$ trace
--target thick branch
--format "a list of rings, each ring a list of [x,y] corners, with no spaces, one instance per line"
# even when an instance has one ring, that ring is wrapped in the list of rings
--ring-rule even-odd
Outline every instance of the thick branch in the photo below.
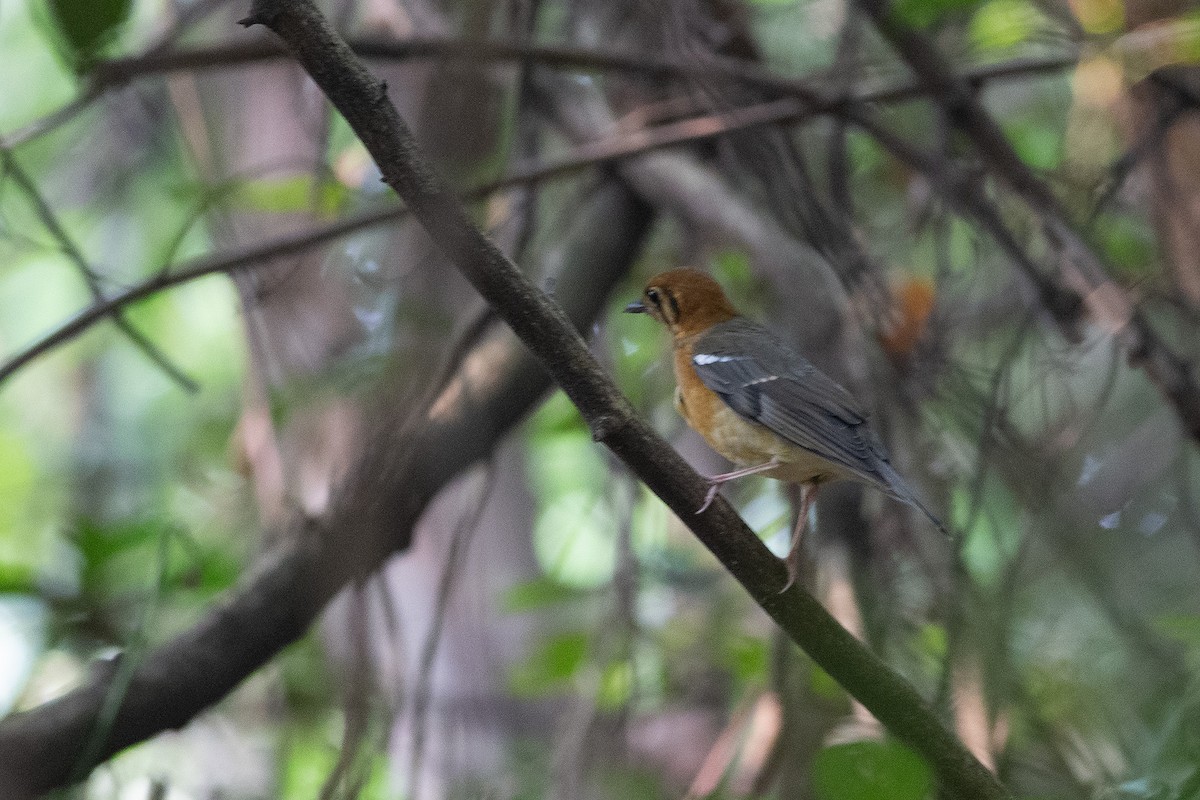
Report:
[[[549,377],[509,332],[502,331],[485,339],[462,358],[463,366],[442,392],[414,412],[405,428],[375,437],[326,521],[292,520],[291,529],[277,538],[293,544],[263,562],[235,592],[186,633],[154,650],[136,670],[107,736],[95,751],[85,750],[113,684],[114,669],[98,670],[86,685],[53,702],[0,721],[0,795],[7,800],[24,800],[70,782],[122,749],[162,731],[179,727],[230,692],[235,686],[304,633],[324,605],[352,578],[371,573],[392,553],[408,548],[415,524],[429,500],[451,478],[491,450],[550,387]],[[558,278],[556,294],[575,323],[587,328],[611,290],[635,259],[653,214],[613,179],[599,189],[580,213],[578,226],[559,258],[571,270]],[[79,763],[86,751],[97,761]]]
[[[377,162],[387,183],[396,190],[442,250],[537,357],[580,410],[598,440],[610,447],[692,530],[790,636],[897,735],[923,754],[930,762],[948,793],[965,798],[1006,798],[1004,788],[942,725],[914,688],[885,665],[836,622],[813,597],[796,586],[780,595],[784,568],[723,500],[715,503],[702,515],[695,514],[708,487],[668,445],[640,420],[597,363],[556,304],[531,284],[473,224],[451,190],[423,159],[408,128],[387,97],[385,86],[368,72],[308,0],[263,0],[254,3],[246,24],[264,24],[276,32],[349,123]]]

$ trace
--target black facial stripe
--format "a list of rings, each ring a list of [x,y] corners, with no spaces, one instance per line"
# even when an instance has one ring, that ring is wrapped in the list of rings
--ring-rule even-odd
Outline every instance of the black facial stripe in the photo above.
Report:
[[[679,318],[680,310],[678,302],[673,292],[667,292],[667,299],[670,306],[672,319],[676,320]]]

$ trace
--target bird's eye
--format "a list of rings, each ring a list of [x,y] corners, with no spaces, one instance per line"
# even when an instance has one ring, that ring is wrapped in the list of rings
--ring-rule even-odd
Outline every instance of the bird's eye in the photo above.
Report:
[[[652,304],[656,306],[660,305],[660,292],[655,288],[651,288],[646,291],[646,299]]]

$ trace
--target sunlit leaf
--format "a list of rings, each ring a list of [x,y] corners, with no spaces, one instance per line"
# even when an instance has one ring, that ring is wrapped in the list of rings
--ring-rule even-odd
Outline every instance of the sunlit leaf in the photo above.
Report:
[[[769,665],[770,651],[769,643],[764,638],[745,635],[734,635],[725,642],[727,658],[735,677],[742,681],[753,681],[766,677]]]
[[[1021,159],[1035,169],[1050,170],[1059,166],[1062,160],[1064,143],[1058,132],[1042,123],[1030,120],[1017,120],[1007,122],[1004,126],[1005,132]]]
[[[969,30],[972,42],[982,50],[996,50],[1010,48],[1028,40],[1044,23],[1044,17],[1026,0],[990,0],[980,7],[972,17]]]
[[[1157,269],[1157,253],[1153,231],[1146,225],[1124,214],[1107,214],[1093,227],[1110,262],[1122,275],[1135,279],[1148,276]]]
[[[633,695],[634,681],[634,666],[627,658],[610,663],[604,668],[596,698],[598,707],[607,710],[615,710],[625,706]]]
[[[263,179],[246,182],[236,188],[231,197],[231,204],[241,209],[275,213],[296,213],[314,211],[330,214],[342,208],[349,199],[349,190],[341,183],[322,180],[317,181],[306,175],[285,178]]]

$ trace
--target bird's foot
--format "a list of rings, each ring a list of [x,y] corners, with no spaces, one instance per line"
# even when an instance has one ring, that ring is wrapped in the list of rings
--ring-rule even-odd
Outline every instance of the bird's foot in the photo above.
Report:
[[[702,506],[694,513],[698,514],[703,513],[711,504],[715,498],[721,486],[725,483],[735,479],[768,471],[777,467],[781,464],[777,457],[772,457],[770,461],[757,465],[740,469],[706,478],[709,484],[709,488]]]
[[[801,561],[799,548],[794,548],[783,561],[787,570],[787,580],[783,587],[779,590],[779,594],[784,594],[797,582],[801,569]]]
[[[801,488],[801,505],[788,554],[784,560],[787,570],[788,580],[780,591],[780,595],[787,592],[797,580],[800,574],[803,560],[803,540],[808,518],[809,510],[817,492],[817,484],[808,484]]]

